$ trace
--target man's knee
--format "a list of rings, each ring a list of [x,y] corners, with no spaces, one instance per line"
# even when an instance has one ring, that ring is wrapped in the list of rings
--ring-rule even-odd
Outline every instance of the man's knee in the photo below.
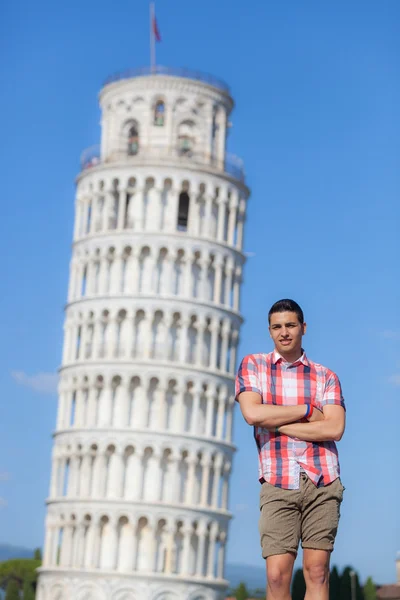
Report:
[[[267,566],[267,578],[269,587],[276,590],[290,586],[290,583],[292,571],[291,565],[284,564],[283,561],[281,564],[275,561],[274,564]]]
[[[328,564],[324,561],[317,561],[319,562],[304,563],[304,575],[306,582],[315,585],[323,585],[327,583],[329,578],[329,568]]]

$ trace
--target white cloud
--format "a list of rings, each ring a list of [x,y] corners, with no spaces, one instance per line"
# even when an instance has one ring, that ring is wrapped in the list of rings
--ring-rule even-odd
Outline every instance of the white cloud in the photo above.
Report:
[[[248,504],[237,504],[235,507],[235,511],[238,512],[244,512],[248,510],[249,506]]]
[[[7,505],[8,504],[5,498],[1,497],[0,498],[0,509],[5,508]]]
[[[58,382],[58,375],[54,373],[38,373],[31,376],[22,371],[13,371],[11,375],[15,381],[19,384],[34,390],[35,391],[46,394],[56,394]]]
[[[389,383],[390,383],[396,386],[400,386],[400,374],[396,374],[389,377]]]
[[[4,471],[0,471],[0,482],[5,482],[10,480],[10,474],[8,472]]]

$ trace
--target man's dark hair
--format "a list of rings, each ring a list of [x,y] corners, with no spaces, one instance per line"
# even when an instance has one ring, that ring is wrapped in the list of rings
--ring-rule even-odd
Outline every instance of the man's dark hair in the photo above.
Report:
[[[304,315],[302,310],[300,306],[294,300],[288,299],[283,299],[274,303],[270,309],[268,315],[268,320],[270,324],[271,315],[275,313],[286,312],[294,312],[297,316],[300,323],[303,324],[304,322]]]

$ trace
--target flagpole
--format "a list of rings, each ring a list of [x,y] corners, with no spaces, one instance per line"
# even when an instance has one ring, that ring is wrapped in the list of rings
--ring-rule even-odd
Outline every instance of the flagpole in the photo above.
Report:
[[[150,5],[150,60],[151,72],[155,71],[156,61],[156,53],[155,40],[154,21],[155,17],[154,2],[151,2]]]

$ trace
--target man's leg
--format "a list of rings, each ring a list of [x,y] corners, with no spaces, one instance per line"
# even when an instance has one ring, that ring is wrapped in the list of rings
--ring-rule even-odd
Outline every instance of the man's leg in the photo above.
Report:
[[[330,552],[325,550],[318,550],[306,548],[303,551],[303,571],[306,584],[306,591],[305,600],[329,600],[329,574]]]
[[[332,483],[324,487],[316,488],[312,482],[307,480],[305,484],[305,489],[301,528],[301,533],[303,552],[303,569],[306,585],[306,600],[329,600],[329,570],[330,556],[333,549],[340,516],[340,507],[343,496],[343,487],[339,478]]]
[[[283,489],[264,483],[260,492],[260,507],[261,511],[259,522],[260,539],[263,556],[266,560],[267,578],[267,600],[290,600],[290,587],[294,561],[296,557],[300,536],[300,525],[301,517],[299,499],[300,501],[300,491]]]
[[[291,595],[290,590],[293,567],[295,559],[295,555],[291,553],[282,554],[269,556],[266,560],[267,578],[267,600],[291,600]]]

